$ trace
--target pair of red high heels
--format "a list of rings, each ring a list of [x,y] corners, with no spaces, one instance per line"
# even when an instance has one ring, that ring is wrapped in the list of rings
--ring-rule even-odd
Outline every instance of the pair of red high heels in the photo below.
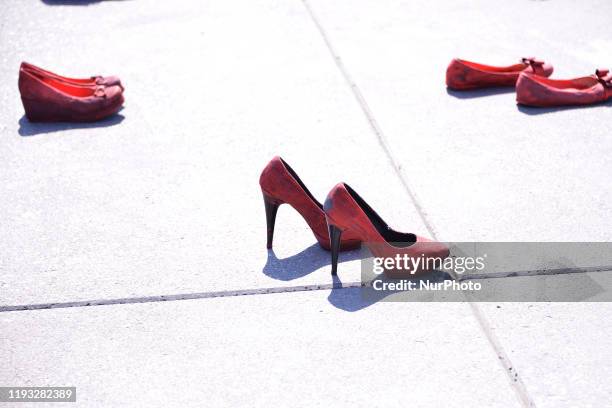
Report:
[[[19,77],[19,89],[26,116],[31,122],[55,122],[59,121],[74,122],[88,122],[100,120],[118,112],[124,102],[123,92],[124,88],[119,78],[115,76],[106,77],[98,76],[87,78],[72,78],[61,76],[23,61],[20,68]]]
[[[294,170],[281,158],[277,156],[270,161],[261,173],[260,184],[264,198],[267,226],[267,248],[272,248],[275,221],[278,208],[281,204],[289,204],[303,216],[322,248],[331,250],[332,276],[337,274],[338,251],[357,249],[362,243],[367,246],[375,257],[382,258],[408,257],[426,260],[442,260],[449,256],[449,249],[445,244],[437,242],[409,233],[398,232],[390,228],[384,220],[346,183],[339,183],[330,191],[324,204],[320,203],[310,192]],[[384,273],[393,278],[406,276],[406,271],[389,268]],[[424,262],[419,267],[415,267],[408,275],[415,275],[429,271]]]
[[[521,63],[503,67],[491,66],[454,58],[449,65],[446,72],[446,83],[449,88],[457,90],[466,90],[490,87],[509,86],[516,86],[516,99],[519,104],[541,107],[572,105],[586,105],[606,101],[612,97],[612,75],[607,69],[598,69],[594,75],[565,80],[556,80],[547,78],[553,73],[553,66],[535,58],[522,58]]]

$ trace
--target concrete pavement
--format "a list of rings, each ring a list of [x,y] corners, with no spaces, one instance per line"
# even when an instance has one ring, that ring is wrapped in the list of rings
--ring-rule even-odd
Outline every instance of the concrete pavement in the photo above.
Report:
[[[552,61],[557,77],[587,75],[600,66],[612,66],[607,16],[611,7],[606,1],[572,2],[407,2],[242,0],[157,2],[152,0],[84,2],[5,0],[0,13],[0,187],[0,307],[94,300],[130,299],[161,295],[231,292],[223,298],[0,313],[0,350],[6,362],[0,369],[0,385],[76,385],[79,406],[206,405],[511,406],[601,406],[610,392],[610,306],[606,303],[563,304],[367,303],[355,287],[291,292],[307,285],[330,285],[328,253],[318,248],[300,216],[286,208],[279,210],[274,252],[265,251],[264,210],[257,182],[261,169],[273,155],[282,154],[320,200],[337,181],[348,181],[393,227],[442,240],[610,241],[612,135],[608,119],[610,104],[584,109],[540,110],[517,108],[512,92],[448,93],[443,84],[445,65],[455,56],[504,64],[529,54]],[[24,118],[16,84],[18,67],[22,59],[67,75],[119,74],[126,86],[126,107],[117,117],[92,125],[31,124]],[[357,253],[344,254],[339,277],[345,283],[360,280]],[[242,291],[263,290],[285,286],[287,293],[236,296]]]

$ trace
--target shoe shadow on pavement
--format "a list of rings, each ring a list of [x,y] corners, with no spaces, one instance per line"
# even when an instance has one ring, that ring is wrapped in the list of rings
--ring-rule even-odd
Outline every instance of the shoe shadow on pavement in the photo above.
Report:
[[[380,293],[379,298],[367,296],[369,297],[363,296],[363,291],[368,289],[364,287],[356,287],[352,286],[344,287],[342,282],[338,276],[333,276],[333,288],[328,297],[328,301],[336,308],[349,312],[355,312],[363,309],[373,304],[387,296],[388,295]]]
[[[570,110],[581,109],[589,109],[605,107],[612,107],[612,99],[607,101],[591,105],[562,106],[558,107],[534,107],[517,104],[517,109],[521,112],[531,116],[551,113]]]
[[[28,120],[25,115],[19,120],[19,127],[18,132],[21,136],[26,137],[74,129],[84,129],[91,128],[108,127],[116,125],[122,122],[125,117],[120,114],[116,114],[102,120],[94,122],[43,122],[39,122],[33,123]]]
[[[353,286],[344,287],[340,279],[337,276],[333,276],[333,288],[328,298],[329,302],[337,308],[349,312],[356,312],[372,305],[392,295],[389,291],[378,291],[373,289],[371,285],[367,285],[359,287]],[[392,301],[397,302],[428,302],[435,301],[434,294],[426,292],[409,292],[406,297],[399,296]],[[418,277],[406,278],[407,281],[412,281],[417,283],[422,280],[427,280],[431,282],[443,282],[452,278],[447,273],[438,271],[433,271],[424,275]],[[377,279],[383,282],[398,282],[398,280],[383,276]]]
[[[447,87],[447,92],[449,95],[459,99],[470,99],[491,96],[500,94],[513,93],[516,91],[513,87],[493,87],[495,88],[490,88],[470,90],[458,91],[448,88]]]
[[[274,279],[285,281],[289,281],[303,277],[323,267],[331,267],[330,252],[324,250],[316,243],[301,252],[287,258],[279,259],[273,249],[268,250],[268,256],[266,264],[263,269],[264,274]],[[361,282],[348,282],[344,284],[338,276],[332,276],[332,289],[327,300],[336,308],[349,312],[357,312],[393,294],[388,291],[376,291],[369,285],[361,285]],[[451,278],[446,272],[433,271],[424,275],[405,279],[417,283],[421,280],[428,280],[432,282],[442,282]],[[362,259],[372,256],[362,248],[351,251],[340,252],[338,263]],[[414,294],[409,292],[409,302],[422,301],[434,301],[434,295],[425,292]],[[384,275],[377,279],[383,282],[396,282],[399,280],[389,278]],[[394,301],[403,301],[400,296]]]
[[[323,267],[329,266],[331,271],[331,261],[330,252],[323,250],[318,244],[314,244],[297,254],[291,256],[287,258],[279,259],[276,255],[273,249],[268,250],[268,255],[266,264],[263,269],[264,274],[276,280],[289,281],[303,277]],[[339,262],[343,262],[361,259],[361,251],[358,249],[352,251],[342,252],[339,256]]]

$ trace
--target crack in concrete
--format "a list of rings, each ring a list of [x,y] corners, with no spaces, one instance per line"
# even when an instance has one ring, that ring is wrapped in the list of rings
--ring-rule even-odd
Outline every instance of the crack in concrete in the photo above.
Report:
[[[301,0],[312,20],[316,26],[337,66],[352,91],[387,157],[410,198],[415,206],[420,217],[433,239],[439,240],[433,224],[428,220],[426,214],[415,193],[410,187],[407,178],[397,160],[393,154],[384,134],[359,88],[348,72],[339,54],[333,46],[326,31],[315,14],[308,0]],[[493,349],[497,354],[500,362],[510,381],[512,387],[523,406],[528,407],[535,407],[535,403],[530,396],[522,380],[516,371],[511,375],[509,369],[512,365],[502,346],[493,334],[489,323],[482,312],[474,302],[468,301],[475,317]]]

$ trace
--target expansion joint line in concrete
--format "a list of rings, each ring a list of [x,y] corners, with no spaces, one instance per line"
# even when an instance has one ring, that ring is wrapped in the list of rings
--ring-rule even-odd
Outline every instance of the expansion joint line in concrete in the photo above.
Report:
[[[250,289],[223,291],[217,291],[193,293],[162,295],[108,299],[89,300],[66,302],[55,302],[36,304],[14,305],[0,306],[0,312],[6,312],[38,310],[62,308],[97,306],[126,304],[147,303],[200,299],[254,295],[323,290],[337,290],[351,288],[357,288],[367,286],[363,283],[359,282],[347,282],[345,283],[338,283],[294,286]]]
[[[329,36],[316,15],[308,0],[301,0],[324,41],[337,67],[346,81],[363,112],[395,172],[413,203],[432,238],[439,240],[432,224],[427,218],[425,212],[416,195],[411,189],[406,177],[393,153],[387,140],[357,84],[352,78],[338,53],[331,42]],[[516,371],[509,371],[512,365],[500,342],[495,337],[487,320],[484,315],[475,303],[469,302],[476,319],[484,333],[497,355],[502,367],[509,377],[510,382],[518,398],[525,407],[534,407],[535,405],[521,379]]]
[[[36,310],[111,305],[145,303],[214,298],[272,294],[309,291],[315,291],[340,290],[354,288],[371,287],[373,282],[335,282],[328,284],[319,284],[262,288],[220,291],[201,292],[180,294],[156,295],[151,296],[133,297],[62,302],[54,302],[35,304],[11,305],[0,306],[0,312],[28,311]],[[604,268],[578,268],[553,270],[547,275],[574,273],[599,272],[612,272],[612,266]],[[485,276],[465,277],[459,280],[476,279],[491,279],[510,278],[525,276],[540,276],[525,270],[525,274],[513,272],[511,276],[504,276],[494,275],[489,277]]]
[[[332,45],[326,32],[319,21],[307,0],[302,1],[317,28],[343,77],[350,87],[355,98],[369,123],[372,130],[376,136],[380,145],[384,151],[390,162],[391,167],[398,177],[405,190],[408,194],[413,204],[417,209],[420,217],[425,226],[432,237],[436,239],[436,233],[432,225],[426,217],[425,212],[419,201],[413,191],[410,187],[406,176],[402,170],[398,160],[394,156],[391,150],[384,134],[359,88],[350,75],[341,58]]]

